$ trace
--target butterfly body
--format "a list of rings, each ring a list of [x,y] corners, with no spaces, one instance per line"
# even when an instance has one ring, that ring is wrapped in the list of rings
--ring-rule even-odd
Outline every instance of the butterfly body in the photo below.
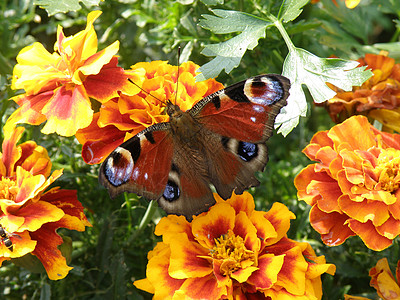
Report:
[[[285,77],[278,75],[260,75],[239,83],[217,92],[201,100],[188,111],[183,111],[176,105],[168,101],[166,111],[169,116],[169,122],[155,124],[147,128],[115,149],[101,166],[99,178],[101,184],[108,188],[110,195],[113,197],[125,191],[134,192],[150,199],[157,199],[161,207],[168,213],[184,215],[189,219],[194,215],[206,210],[215,203],[211,186],[215,188],[218,194],[225,199],[229,198],[234,190],[239,195],[246,189],[259,184],[254,172],[263,171],[268,159],[265,141],[271,136],[275,117],[286,103],[290,82]]]

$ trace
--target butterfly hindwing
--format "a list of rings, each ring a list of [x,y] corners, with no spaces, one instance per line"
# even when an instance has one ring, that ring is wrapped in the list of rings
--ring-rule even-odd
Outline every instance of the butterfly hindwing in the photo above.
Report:
[[[106,159],[103,163],[100,169],[99,178],[100,183],[108,189],[111,198],[125,191],[136,193],[150,199],[157,199],[161,196],[165,189],[172,162],[173,150],[173,144],[172,137],[169,131],[169,123],[161,123],[151,126],[125,142],[115,149]]]
[[[200,156],[198,151],[192,148],[191,151],[186,151],[181,154],[179,150],[175,151],[168,180],[164,193],[158,201],[159,205],[168,213],[184,215],[189,219],[191,219],[192,215],[196,215],[209,209],[215,202],[208,178],[205,160]]]

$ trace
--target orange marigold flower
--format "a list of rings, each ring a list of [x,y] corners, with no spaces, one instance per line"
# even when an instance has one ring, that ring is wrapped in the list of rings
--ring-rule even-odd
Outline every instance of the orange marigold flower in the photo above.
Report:
[[[387,258],[382,258],[377,262],[376,266],[371,269],[369,273],[371,278],[370,285],[376,289],[380,299],[385,300],[391,300],[400,299],[400,261],[398,261],[396,271],[396,279],[393,275],[389,267],[388,263]],[[368,298],[360,297],[356,297],[348,295],[345,295],[345,300],[369,300]]]
[[[55,231],[59,228],[66,228],[80,231],[84,231],[86,226],[91,226],[84,215],[82,205],[77,199],[76,190],[63,190],[56,187],[44,192],[62,173],[61,169],[51,173],[51,163],[46,150],[32,141],[16,145],[24,130],[21,126],[11,131],[5,131],[5,138],[2,145],[2,153],[0,153],[0,173],[1,177],[0,186],[0,227],[5,231],[0,240],[0,266],[3,261],[21,257],[29,253],[36,256],[44,266],[50,279],[55,280],[64,278],[72,268],[67,265],[66,260],[57,247],[62,244],[63,240]]]
[[[377,120],[389,129],[392,130],[400,131],[400,64],[396,64],[394,59],[383,55],[367,54],[359,60],[361,66],[367,65],[374,75],[369,79],[360,87],[353,87],[353,91],[346,92],[334,87],[332,88],[338,92],[335,97],[325,102],[325,106],[334,122],[339,123],[353,115],[365,115],[371,119]]]
[[[170,119],[166,113],[166,100],[174,101],[184,111],[188,110],[197,102],[203,98],[223,88],[222,84],[212,79],[200,82],[195,82],[196,70],[200,67],[192,62],[186,62],[179,66],[179,80],[178,77],[178,67],[170,65],[165,61],[154,61],[137,63],[127,72],[135,84],[131,84],[130,90],[126,89],[117,97],[103,104],[99,112],[95,114],[92,123],[86,128],[78,131],[76,137],[83,146],[82,155],[86,163],[93,164],[101,163],[115,148],[125,141],[151,125],[162,122],[166,122]]]
[[[314,229],[319,232],[324,243],[330,246],[341,245],[349,236],[358,235],[368,248],[377,251],[383,250],[391,245],[394,238],[400,234],[400,135],[386,133],[378,130],[369,124],[367,118],[363,116],[353,116],[342,123],[333,127],[328,131],[322,131],[315,134],[310,143],[303,151],[310,159],[318,162],[303,169],[295,179],[295,185],[298,191],[298,198],[312,206],[310,213],[310,222]]]
[[[170,215],[161,219],[155,230],[156,235],[162,235],[163,239],[148,255],[147,278],[135,281],[134,285],[138,288],[155,294],[153,299],[279,299],[279,297],[292,298],[322,299],[322,289],[320,275],[324,273],[334,274],[336,266],[326,263],[323,256],[318,257],[308,243],[297,242],[288,238],[286,234],[290,226],[290,220],[296,217],[282,204],[276,202],[268,212],[256,211],[252,196],[246,192],[241,195],[234,195],[226,201],[215,195],[217,202],[209,211],[198,216],[190,223],[182,216]]]
[[[97,36],[93,26],[94,21],[100,16],[100,11],[89,12],[86,29],[70,37],[65,37],[62,27],[58,26],[57,39],[53,49],[57,52],[50,53],[38,42],[21,50],[17,57],[18,64],[14,67],[12,89],[24,89],[25,93],[12,98],[20,107],[12,114],[7,123],[11,127],[18,123],[26,123],[38,125],[48,120],[41,131],[46,134],[55,132],[61,135],[68,136],[74,135],[78,129],[87,127],[92,122],[93,112],[89,96],[103,103],[118,95],[117,91],[122,89],[127,83],[127,75],[123,69],[117,66],[118,59],[115,55],[119,48],[119,41],[115,42],[97,53]]]

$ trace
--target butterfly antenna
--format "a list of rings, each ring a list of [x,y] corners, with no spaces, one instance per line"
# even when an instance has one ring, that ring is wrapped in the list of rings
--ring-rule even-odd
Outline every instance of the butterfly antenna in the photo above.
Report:
[[[178,87],[180,72],[180,58],[181,52],[181,48],[179,45],[178,50],[177,64],[178,66],[177,75],[176,88],[175,103],[174,103],[176,106],[177,100],[178,91]]]
[[[128,77],[128,81],[135,85],[136,86],[143,92],[148,95],[152,97],[161,103],[164,103],[162,104],[167,105],[166,102],[158,98],[149,92],[145,90],[129,78]],[[143,99],[150,105],[150,104],[144,97]]]

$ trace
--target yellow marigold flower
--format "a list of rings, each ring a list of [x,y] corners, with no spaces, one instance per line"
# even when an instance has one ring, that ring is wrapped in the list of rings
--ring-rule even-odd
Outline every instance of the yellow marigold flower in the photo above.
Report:
[[[192,62],[186,62],[179,66],[179,80],[178,76],[178,67],[170,65],[166,61],[138,62],[127,72],[134,83],[129,90],[125,89],[115,98],[103,104],[99,112],[95,114],[92,123],[86,128],[78,131],[76,137],[83,146],[82,155],[86,163],[93,164],[101,163],[115,148],[125,141],[151,125],[162,122],[167,122],[169,118],[165,111],[167,99],[175,103],[184,111],[188,110],[197,102],[203,98],[223,88],[222,84],[212,79],[200,82],[195,82],[196,70],[200,67]]]
[[[376,289],[380,299],[385,300],[393,300],[400,299],[400,261],[398,261],[396,271],[396,279],[393,275],[389,267],[388,263],[387,258],[382,258],[377,262],[376,266],[371,269],[369,273],[371,278],[370,285]],[[345,295],[345,300],[369,300],[368,298]]]
[[[1,177],[0,186],[0,266],[3,261],[21,257],[28,254],[35,255],[42,263],[50,279],[55,280],[64,278],[72,268],[68,266],[65,259],[57,247],[62,244],[63,240],[55,231],[59,228],[66,228],[80,231],[84,231],[86,226],[91,226],[84,215],[82,205],[77,199],[76,190],[62,190],[57,187],[44,191],[62,174],[62,170],[56,170],[51,174],[51,163],[46,150],[31,140],[20,145],[16,145],[25,129],[18,127],[11,131],[5,131],[5,138],[2,145],[2,153],[0,153],[0,173]]]
[[[400,135],[381,132],[369,124],[367,118],[363,116],[354,116],[326,131],[322,131],[315,134],[310,143],[303,151],[310,159],[318,162],[303,169],[295,179],[295,185],[298,191],[298,198],[312,206],[310,213],[310,222],[314,229],[319,232],[324,243],[331,246],[341,245],[349,236],[358,235],[368,248],[377,251],[383,250],[391,245],[394,238],[400,235]]]
[[[339,123],[353,115],[366,115],[368,118],[377,120],[390,130],[400,131],[400,64],[395,64],[394,59],[383,55],[367,54],[359,60],[361,66],[367,65],[374,75],[364,83],[361,87],[353,87],[352,91],[346,92],[334,87],[332,88],[338,92],[335,97],[325,102],[325,106],[334,122]]]
[[[128,84],[127,75],[123,69],[117,66],[118,59],[115,55],[119,48],[119,41],[115,42],[97,53],[97,36],[93,26],[94,21],[101,15],[100,11],[89,12],[86,29],[66,38],[60,25],[57,31],[57,40],[54,46],[54,52],[50,53],[38,42],[21,50],[17,57],[18,64],[14,67],[12,85],[12,89],[24,89],[26,93],[12,98],[20,107],[12,114],[8,121],[8,125],[12,127],[17,123],[26,123],[38,125],[48,120],[41,131],[46,134],[55,132],[61,135],[68,136],[74,135],[78,129],[87,127],[92,121],[93,113],[89,97],[104,102],[118,95],[117,91],[123,89],[123,86]]]
[[[286,234],[290,226],[290,220],[296,217],[282,204],[276,202],[268,212],[256,211],[252,196],[246,192],[241,195],[234,195],[226,201],[215,195],[217,202],[209,211],[198,216],[190,223],[182,216],[170,215],[161,219],[155,230],[156,235],[162,235],[163,239],[148,255],[147,278],[133,282],[136,287],[154,294],[154,299],[279,299],[322,299],[322,289],[320,275],[324,273],[335,274],[335,265],[326,264],[324,256],[317,257],[309,243],[301,243],[287,238]]]

